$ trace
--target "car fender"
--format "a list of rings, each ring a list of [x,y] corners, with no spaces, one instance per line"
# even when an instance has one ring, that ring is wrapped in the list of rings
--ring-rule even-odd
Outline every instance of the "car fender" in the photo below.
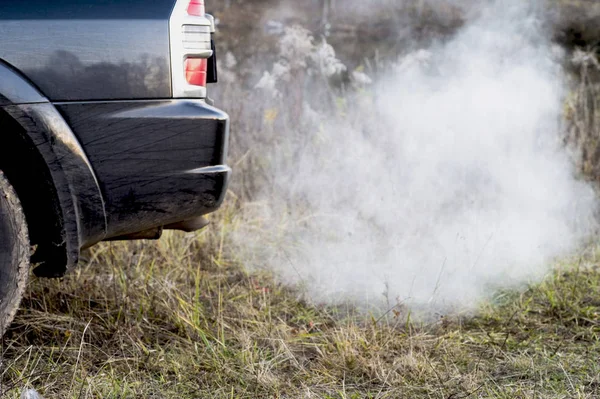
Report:
[[[53,104],[23,75],[6,63],[0,61],[0,107],[7,113],[22,127],[48,166],[60,204],[61,220],[68,260],[67,265],[48,265],[35,272],[39,275],[50,276],[61,276],[71,267],[77,263],[81,249],[102,240],[106,234],[106,215],[104,201],[98,181],[90,163],[81,145],[65,120]]]

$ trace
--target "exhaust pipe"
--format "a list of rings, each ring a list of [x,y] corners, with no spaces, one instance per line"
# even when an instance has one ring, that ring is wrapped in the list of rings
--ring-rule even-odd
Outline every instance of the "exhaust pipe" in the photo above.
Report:
[[[191,219],[166,225],[159,227],[142,231],[140,232],[114,237],[108,239],[105,241],[144,240],[156,240],[160,239],[164,230],[173,230],[182,231],[188,233],[200,230],[206,227],[210,222],[203,216]]]
[[[187,232],[192,232],[200,230],[206,227],[210,222],[203,216],[198,217],[184,221],[171,224],[164,226],[164,229],[169,230],[175,230]]]

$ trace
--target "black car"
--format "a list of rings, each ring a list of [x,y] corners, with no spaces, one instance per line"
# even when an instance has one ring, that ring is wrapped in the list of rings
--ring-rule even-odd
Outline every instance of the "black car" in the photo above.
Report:
[[[214,41],[214,19],[204,11],[204,0],[29,0],[4,0],[0,5],[0,335],[13,318],[24,290],[31,262],[36,265],[34,274],[45,277],[60,277],[77,263],[81,250],[104,240],[158,238],[163,229],[196,230],[207,224],[202,216],[217,209],[223,200],[231,170],[226,164],[229,123],[227,114],[212,106],[207,94],[207,84],[217,81],[217,67]]]

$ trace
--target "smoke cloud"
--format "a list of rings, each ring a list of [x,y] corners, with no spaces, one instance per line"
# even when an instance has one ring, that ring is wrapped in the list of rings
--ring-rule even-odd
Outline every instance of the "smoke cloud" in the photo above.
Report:
[[[261,113],[260,127],[248,147],[257,159],[244,174],[264,177],[264,182],[256,184],[255,201],[243,206],[236,237],[237,252],[249,266],[273,268],[283,283],[299,286],[312,301],[331,303],[348,302],[370,308],[398,304],[440,311],[472,309],[499,289],[514,287],[544,277],[555,259],[576,250],[594,226],[595,197],[591,188],[574,177],[574,168],[561,143],[561,122],[566,83],[561,66],[562,51],[551,43],[535,10],[519,1],[489,2],[450,39],[404,55],[393,63],[350,72],[336,57],[334,49],[321,39],[316,39],[301,28],[288,28],[280,40],[279,58],[257,82],[253,97]]]

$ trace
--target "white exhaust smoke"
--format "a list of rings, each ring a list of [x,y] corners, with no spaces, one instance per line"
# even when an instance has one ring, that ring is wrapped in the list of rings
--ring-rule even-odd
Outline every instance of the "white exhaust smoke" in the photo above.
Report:
[[[542,277],[551,267],[554,259],[576,249],[593,227],[595,200],[592,189],[574,177],[574,169],[560,142],[561,117],[566,84],[560,64],[561,51],[551,44],[538,19],[517,0],[491,3],[449,41],[405,55],[372,82],[363,71],[351,72],[343,95],[333,90],[312,91],[308,82],[335,81],[344,69],[330,46],[312,38],[301,28],[288,29],[282,40],[280,59],[258,83],[256,101],[264,107],[264,125],[259,135],[265,139],[251,145],[260,167],[268,183],[260,186],[258,201],[245,207],[238,232],[239,253],[248,265],[273,268],[284,283],[300,286],[312,301],[329,303],[348,302],[368,307],[385,307],[399,303],[436,310],[471,309],[498,288],[510,288]]]

